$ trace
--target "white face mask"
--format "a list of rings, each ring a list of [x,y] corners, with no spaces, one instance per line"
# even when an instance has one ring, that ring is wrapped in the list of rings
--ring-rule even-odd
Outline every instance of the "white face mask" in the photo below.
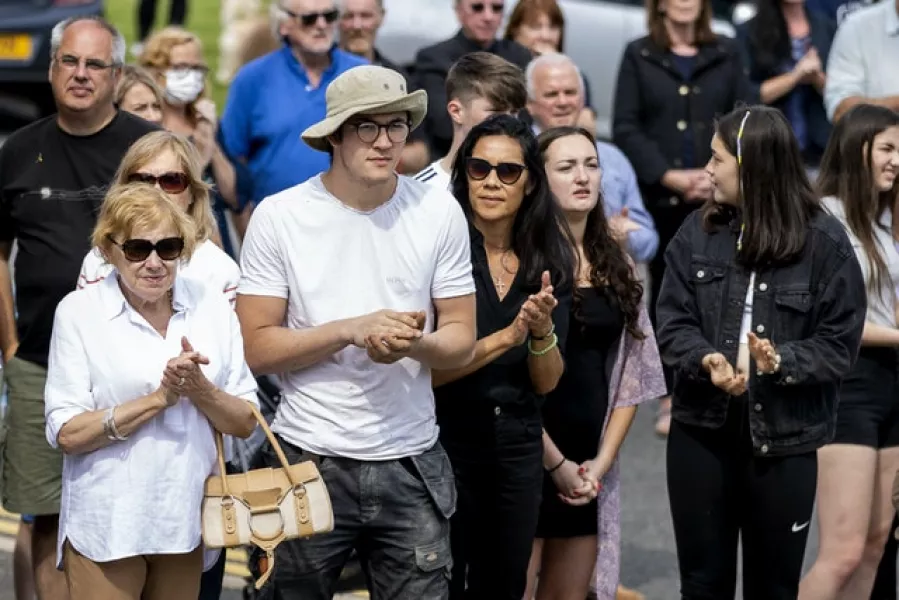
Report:
[[[171,69],[165,72],[166,82],[166,95],[168,100],[173,103],[180,104],[185,104],[193,102],[199,97],[205,86],[204,75],[202,71],[195,69]]]

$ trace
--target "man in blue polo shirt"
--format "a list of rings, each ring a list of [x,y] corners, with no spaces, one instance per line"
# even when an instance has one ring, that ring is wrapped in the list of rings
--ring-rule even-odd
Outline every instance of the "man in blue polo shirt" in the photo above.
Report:
[[[285,47],[248,64],[239,71],[231,84],[220,128],[225,150],[232,158],[246,163],[252,176],[252,200],[257,203],[266,197],[303,182],[329,167],[329,155],[312,149],[301,141],[300,134],[308,127],[324,118],[326,113],[325,91],[329,83],[348,69],[366,63],[363,59],[340,50],[335,45],[336,23],[339,13],[335,0],[273,0],[272,11]]]

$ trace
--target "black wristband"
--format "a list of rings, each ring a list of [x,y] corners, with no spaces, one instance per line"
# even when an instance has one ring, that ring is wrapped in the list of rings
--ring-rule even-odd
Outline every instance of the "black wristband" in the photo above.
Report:
[[[561,461],[555,466],[547,470],[547,473],[550,474],[554,472],[560,468],[566,461],[567,463],[567,459],[563,457]]]
[[[550,329],[546,335],[540,337],[530,334],[530,338],[535,341],[544,341],[548,339],[552,336],[555,331],[555,326],[553,322]]]

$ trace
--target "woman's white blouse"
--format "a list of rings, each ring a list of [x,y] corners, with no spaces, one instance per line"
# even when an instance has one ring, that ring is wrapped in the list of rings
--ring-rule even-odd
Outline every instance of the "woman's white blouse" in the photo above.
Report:
[[[186,336],[195,350],[209,358],[210,364],[201,367],[207,378],[221,390],[256,404],[256,383],[244,359],[243,343],[237,317],[226,297],[178,274],[173,291],[173,314],[164,339],[127,303],[119,286],[117,272],[66,296],[57,308],[51,341],[45,397],[46,438],[54,448],[62,426],[77,415],[122,404],[155,391],[160,384],[167,361],[181,354],[181,336]],[[98,563],[140,555],[192,552],[201,542],[201,507],[204,481],[216,468],[216,452],[211,424],[189,399],[182,397],[179,403],[163,411],[132,434],[128,439],[85,454],[64,456],[58,554],[60,562],[63,542],[67,540],[82,554]]]
[[[233,305],[235,301],[240,275],[240,268],[233,259],[213,242],[208,239],[198,245],[189,261],[182,262],[179,268],[179,275],[185,278],[201,282],[205,285],[221,291]],[[103,257],[98,248],[92,248],[83,260],[82,266],[77,283],[77,288],[81,289],[102,280],[112,272],[113,268]]]

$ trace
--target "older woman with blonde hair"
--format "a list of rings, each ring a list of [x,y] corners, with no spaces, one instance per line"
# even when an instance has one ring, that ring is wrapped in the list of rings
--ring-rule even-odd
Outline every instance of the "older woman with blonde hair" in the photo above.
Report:
[[[197,248],[190,261],[183,266],[183,276],[200,281],[223,294],[233,303],[236,296],[236,290],[240,275],[239,266],[214,242],[217,232],[210,205],[210,188],[201,178],[200,160],[196,148],[184,137],[168,131],[157,131],[145,135],[132,145],[123,158],[114,180],[116,184],[142,182],[159,187],[192,220]],[[105,258],[101,248],[94,248],[85,257],[78,283],[79,288],[100,281],[112,271],[113,267]]]
[[[114,102],[122,110],[134,114],[150,122],[161,125],[162,117],[163,93],[151,74],[141,67],[133,65],[125,65],[115,91]]]
[[[255,403],[256,384],[244,360],[242,338],[236,315],[222,295],[205,293],[202,284],[179,274],[180,261],[190,259],[198,246],[197,225],[169,195],[144,183],[112,187],[104,202],[91,240],[114,270],[100,282],[69,294],[57,307],[51,341],[45,399],[46,441],[64,451],[63,476],[58,551],[72,600],[197,600],[203,566],[215,562],[215,555],[204,558],[201,543],[201,508],[204,481],[216,467],[215,431],[247,438],[257,424],[250,403]]]

